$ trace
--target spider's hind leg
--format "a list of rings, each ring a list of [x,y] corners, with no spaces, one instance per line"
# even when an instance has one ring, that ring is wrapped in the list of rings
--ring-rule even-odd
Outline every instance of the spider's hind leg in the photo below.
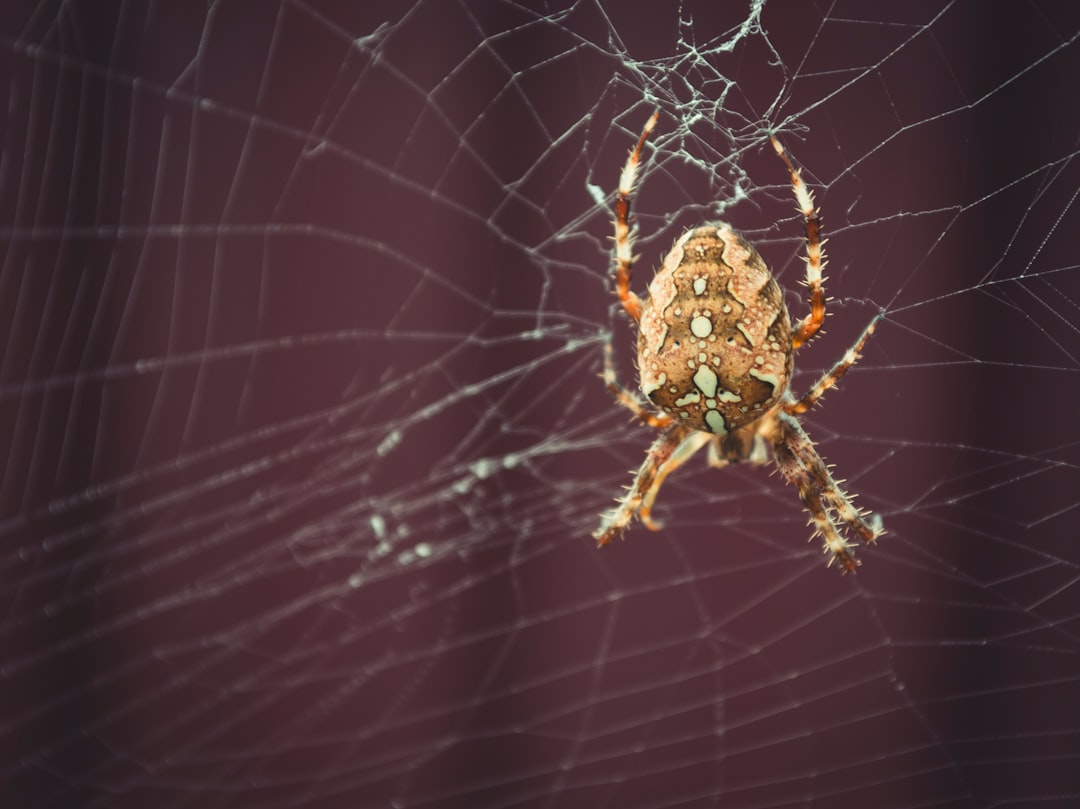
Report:
[[[631,269],[634,259],[632,252],[634,237],[630,216],[631,199],[640,157],[646,140],[658,121],[659,109],[648,119],[635,148],[631,151],[621,174],[617,196],[614,206],[614,255],[616,263],[616,294],[628,315],[636,322],[640,320],[642,308],[641,299],[630,289]]]
[[[775,136],[769,136],[772,146],[785,165],[791,178],[793,191],[800,211],[804,217],[806,236],[806,284],[809,290],[810,313],[799,322],[792,335],[792,347],[797,349],[815,336],[823,323],[825,315],[825,300],[823,271],[826,264],[819,212],[814,203],[813,196],[801,178],[801,172],[793,166],[784,148]]]

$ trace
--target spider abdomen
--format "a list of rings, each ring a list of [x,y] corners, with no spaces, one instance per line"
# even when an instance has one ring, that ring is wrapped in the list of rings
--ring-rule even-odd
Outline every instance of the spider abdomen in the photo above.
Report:
[[[640,388],[650,401],[691,428],[722,435],[759,419],[779,401],[788,387],[793,361],[790,319],[779,288],[760,255],[741,235],[724,223],[713,223],[687,231],[676,241],[650,285],[648,297],[643,303],[639,329],[638,358]]]

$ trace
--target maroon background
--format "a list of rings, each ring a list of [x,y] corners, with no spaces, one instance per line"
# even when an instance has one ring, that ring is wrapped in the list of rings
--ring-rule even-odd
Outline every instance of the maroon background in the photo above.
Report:
[[[737,3],[536,4],[548,17],[509,3],[308,3],[8,4],[0,21],[3,152],[0,168],[3,477],[0,648],[0,795],[7,806],[807,806],[852,807],[1074,805],[1080,793],[1076,392],[1080,282],[1075,259],[1080,14],[1074,4],[1035,1],[996,16],[982,2],[909,3],[868,20],[866,4],[767,4],[762,28],[729,53],[719,48],[745,11]],[[806,424],[826,456],[890,531],[854,578],[826,570],[792,492],[760,470],[689,468],[668,484],[658,508],[668,526],[597,553],[587,536],[651,440],[614,410],[596,378],[604,330],[613,326],[629,380],[629,330],[613,312],[606,276],[609,218],[586,189],[612,190],[626,152],[654,104],[663,110],[639,199],[638,290],[680,229],[721,214],[756,242],[799,308],[800,239],[785,176],[760,127],[774,123],[817,192],[830,245],[828,332],[799,356],[799,388],[834,361],[880,307],[887,316],[858,367]],[[721,212],[738,180],[751,198]]]

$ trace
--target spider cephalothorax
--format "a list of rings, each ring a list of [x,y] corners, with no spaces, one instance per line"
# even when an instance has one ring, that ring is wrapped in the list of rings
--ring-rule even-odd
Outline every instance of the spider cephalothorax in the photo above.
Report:
[[[643,301],[630,288],[633,236],[629,218],[630,199],[641,151],[659,116],[651,116],[621,175],[615,210],[616,295],[638,329],[638,366],[641,391],[659,412],[654,412],[617,381],[610,344],[605,351],[605,382],[618,401],[643,421],[661,431],[630,488],[594,534],[601,546],[618,536],[636,514],[650,529],[659,527],[651,518],[651,508],[663,480],[703,446],[710,444],[710,463],[718,467],[734,461],[766,462],[770,453],[784,477],[796,486],[826,549],[848,571],[858,566],[844,532],[846,528],[870,543],[883,533],[880,520],[860,512],[836,482],[797,420],[854,364],[881,317],[873,319],[851,350],[801,398],[796,399],[789,389],[795,350],[816,335],[826,314],[822,272],[824,265],[819,219],[812,196],[775,136],[769,139],[788,170],[806,224],[807,274],[811,311],[793,328],[781,291],[760,255],[743,237],[725,223],[706,224],[683,233],[666,256]]]

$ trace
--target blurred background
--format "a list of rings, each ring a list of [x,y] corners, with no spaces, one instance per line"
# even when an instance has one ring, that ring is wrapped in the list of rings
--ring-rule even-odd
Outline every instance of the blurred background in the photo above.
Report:
[[[1043,0],[992,11],[979,2],[911,2],[871,11],[864,3],[653,2],[66,2],[8,3],[0,14],[0,341],[0,458],[0,797],[19,807],[637,806],[1068,807],[1080,798],[1080,551],[1077,535],[1080,278],[1075,251],[1080,183],[1080,7]],[[610,203],[626,155],[653,109],[661,110],[636,196],[638,292],[682,229],[720,218],[742,230],[773,268],[797,317],[804,311],[802,222],[767,134],[777,130],[816,196],[829,244],[827,328],[797,359],[797,392],[835,362],[879,310],[886,316],[859,363],[804,422],[820,451],[888,531],[853,577],[828,568],[794,491],[768,468],[707,469],[702,453],[668,481],[656,507],[662,532],[637,526],[601,552],[589,537],[654,438],[613,404],[598,378],[604,340],[613,333],[623,382],[634,387],[633,333],[611,294]]]

